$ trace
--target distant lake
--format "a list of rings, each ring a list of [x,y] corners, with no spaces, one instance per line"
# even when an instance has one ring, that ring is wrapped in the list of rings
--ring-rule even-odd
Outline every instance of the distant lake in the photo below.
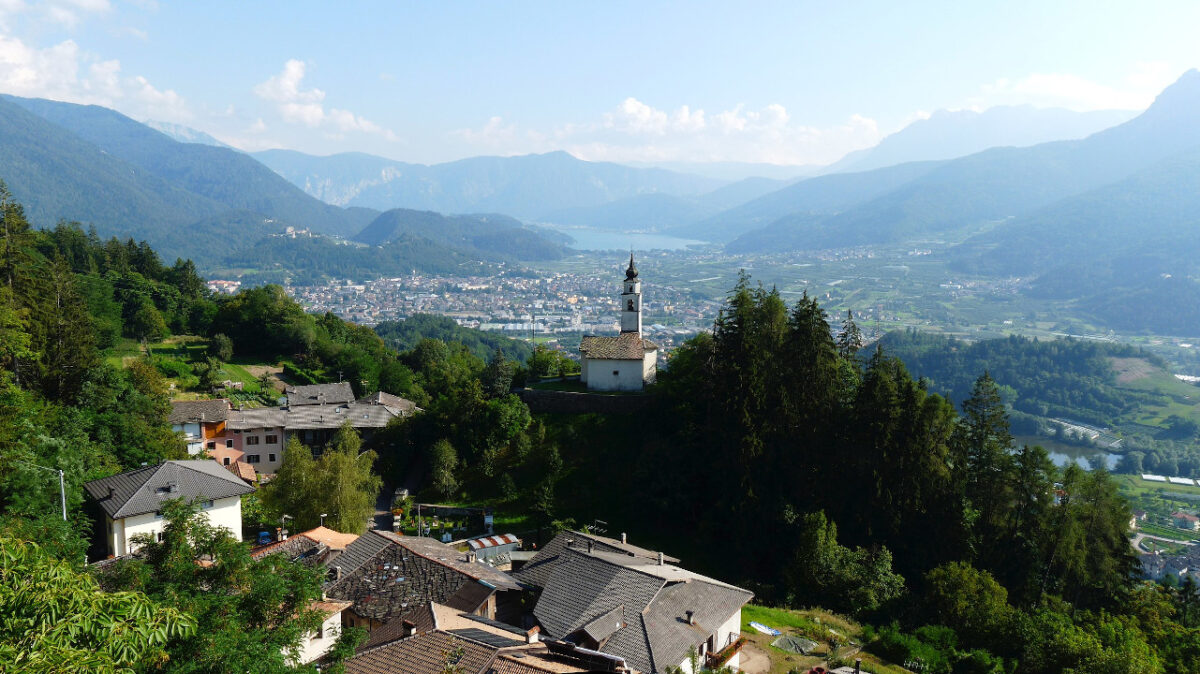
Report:
[[[683,238],[660,234],[629,232],[618,232],[585,228],[553,227],[558,231],[570,237],[574,240],[570,247],[581,250],[617,250],[626,251],[632,248],[639,250],[661,249],[666,250],[680,250],[693,245],[702,245],[708,242]]]

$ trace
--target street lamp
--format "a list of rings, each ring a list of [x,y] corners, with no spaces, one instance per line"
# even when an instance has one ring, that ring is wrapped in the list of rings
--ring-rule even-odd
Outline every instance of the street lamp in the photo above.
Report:
[[[327,516],[327,513],[321,513],[320,516],[320,526],[323,527],[324,525],[324,520]]]
[[[43,466],[27,461],[22,461],[27,464],[34,467],[58,473],[60,486],[60,493],[62,513],[62,517],[65,522],[67,519],[67,513],[65,497],[65,489],[64,472],[60,469],[51,468]]]

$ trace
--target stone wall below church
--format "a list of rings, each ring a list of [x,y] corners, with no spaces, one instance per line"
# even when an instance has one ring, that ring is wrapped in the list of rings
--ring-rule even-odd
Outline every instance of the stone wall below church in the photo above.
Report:
[[[608,395],[577,392],[533,389],[522,389],[519,396],[529,407],[532,413],[553,413],[576,414],[594,413],[609,414],[628,414],[643,410],[651,400],[647,395]]]

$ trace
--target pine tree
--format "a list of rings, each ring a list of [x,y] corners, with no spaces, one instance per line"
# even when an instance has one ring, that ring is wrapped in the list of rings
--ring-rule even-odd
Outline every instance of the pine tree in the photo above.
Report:
[[[847,314],[837,338],[837,346],[839,354],[844,358],[849,359],[854,357],[863,346],[864,342],[861,332],[853,318],[852,310],[847,310]]]

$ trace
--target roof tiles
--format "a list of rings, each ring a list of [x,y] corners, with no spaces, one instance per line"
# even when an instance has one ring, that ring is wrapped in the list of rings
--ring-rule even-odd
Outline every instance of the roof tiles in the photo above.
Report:
[[[650,341],[641,337],[640,333],[634,332],[626,332],[616,336],[584,336],[581,340],[580,351],[583,356],[590,359],[621,360],[643,360],[646,352],[658,350],[657,345]]]
[[[256,490],[211,459],[210,460],[171,461],[88,482],[84,488],[110,518],[117,519],[160,510],[163,501],[178,498],[188,502],[212,500],[251,493]]]

